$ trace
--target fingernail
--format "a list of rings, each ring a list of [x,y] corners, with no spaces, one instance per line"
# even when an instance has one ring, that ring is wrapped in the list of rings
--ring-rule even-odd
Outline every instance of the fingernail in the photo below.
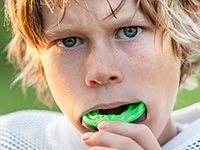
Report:
[[[85,132],[82,136],[82,140],[84,140],[85,141],[90,139],[94,133],[90,132],[86,133]]]
[[[106,129],[107,128],[109,123],[107,122],[100,122],[98,125],[98,129]]]

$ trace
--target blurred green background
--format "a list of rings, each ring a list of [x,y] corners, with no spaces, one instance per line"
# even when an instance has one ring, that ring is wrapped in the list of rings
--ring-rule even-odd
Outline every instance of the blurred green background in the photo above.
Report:
[[[14,87],[10,88],[10,85],[14,78],[16,74],[13,67],[6,62],[6,54],[5,50],[4,50],[10,38],[10,34],[7,29],[5,23],[3,13],[3,1],[0,1],[0,115],[19,110],[26,109],[42,109],[49,110],[49,108],[41,103],[37,98],[37,97],[33,89],[29,89],[26,95],[23,95],[21,89],[20,84],[15,85]],[[176,104],[175,109],[178,109],[186,106],[196,102],[200,101],[200,88],[197,88],[196,90],[190,91],[184,89],[179,92],[177,100],[178,103]],[[52,110],[59,111],[58,107],[56,106],[51,109]],[[199,82],[200,84],[200,80],[199,78]]]
[[[28,90],[26,95],[22,94],[22,89],[21,91],[20,83],[11,88],[10,84],[11,84],[14,79],[16,75],[16,72],[12,65],[8,64],[6,60],[6,55],[5,48],[10,39],[10,33],[7,28],[4,20],[4,16],[3,1],[1,0],[0,3],[0,115],[19,110],[26,109],[39,109],[52,110],[59,111],[58,107],[55,106],[51,109],[44,105],[38,100],[36,95],[33,89]]]

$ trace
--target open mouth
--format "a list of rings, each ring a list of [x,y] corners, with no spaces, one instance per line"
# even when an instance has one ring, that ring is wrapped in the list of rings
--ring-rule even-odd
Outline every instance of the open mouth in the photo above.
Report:
[[[139,102],[141,103],[127,104],[129,105],[123,105],[119,107],[111,109],[104,109],[94,110],[88,113],[83,115],[82,120],[82,122],[83,126],[89,129],[96,129],[97,131],[98,124],[103,121],[114,121],[130,123],[139,123],[145,120],[147,115],[146,106],[143,102]]]

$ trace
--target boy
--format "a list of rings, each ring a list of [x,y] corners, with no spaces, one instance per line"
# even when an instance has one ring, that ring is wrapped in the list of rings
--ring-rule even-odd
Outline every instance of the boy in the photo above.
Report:
[[[21,80],[24,87],[34,85],[40,97],[45,103],[50,105],[54,100],[68,120],[66,121],[61,114],[46,112],[29,112],[27,116],[31,116],[32,121],[28,121],[31,126],[31,131],[23,129],[15,136],[20,135],[19,139],[23,138],[22,134],[28,134],[34,146],[38,149],[87,149],[84,144],[92,149],[127,149],[141,149],[156,150],[173,145],[176,149],[177,143],[169,146],[162,146],[167,142],[178,137],[180,130],[169,114],[173,109],[179,87],[189,74],[193,74],[200,62],[199,58],[194,57],[199,51],[198,46],[200,42],[199,13],[200,0],[179,0],[175,1],[169,0],[152,1],[148,0],[85,0],[79,1],[75,0],[61,1],[33,0],[23,0],[19,1],[11,0],[6,0],[6,13],[13,26],[13,39],[8,48],[8,57],[20,67],[21,72],[16,81]],[[83,120],[83,116],[97,110],[101,115],[122,114],[131,105],[137,106],[141,103],[145,105],[146,111],[137,119],[137,123],[111,122],[103,121],[98,124],[97,130],[92,129]],[[33,128],[34,116],[40,116],[41,122]],[[14,114],[13,118],[27,118],[23,113]],[[32,137],[42,135],[40,140]],[[25,145],[32,145],[27,140]],[[10,123],[5,121],[4,125]],[[43,129],[38,131],[37,127]],[[66,123],[69,119],[70,123]]]

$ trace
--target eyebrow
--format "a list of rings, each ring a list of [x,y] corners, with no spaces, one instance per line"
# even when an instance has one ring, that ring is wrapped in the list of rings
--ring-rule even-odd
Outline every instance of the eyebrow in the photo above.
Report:
[[[124,26],[131,24],[133,24],[133,23],[137,25],[138,24],[145,23],[143,22],[148,23],[146,18],[142,12],[140,10],[136,9],[130,14],[132,15],[126,16],[128,15],[123,15],[123,13],[122,13],[118,15],[116,15],[117,18],[114,17],[114,16],[110,15],[110,16],[103,19],[101,20],[104,21],[108,21],[108,23],[110,19],[112,19],[116,20],[116,27],[119,24],[124,24]]]
[[[98,20],[101,21],[106,22],[107,26],[109,26],[113,28],[120,26],[124,27],[134,23],[137,25],[138,24],[145,22],[146,24],[147,20],[142,12],[139,8],[140,7],[135,6],[135,9],[133,9],[133,13],[128,13],[131,15],[127,15],[127,12],[124,16],[123,10],[120,14],[119,12],[123,9],[114,9],[116,10],[116,14],[115,12],[117,18],[116,18],[111,14],[104,18]],[[56,25],[51,27],[48,29],[44,30],[44,34],[47,38],[48,39],[58,39],[61,37],[66,37],[66,33],[69,34],[69,38],[72,34],[72,36],[75,36],[74,32],[78,29],[81,33],[81,29],[79,25],[78,27],[73,26],[77,23],[73,23],[71,24],[69,20],[65,20],[65,17],[61,22]],[[114,23],[113,21],[114,19]],[[64,22],[66,23],[63,23]]]
[[[76,36],[76,34],[81,35],[79,34],[83,32],[83,30],[79,25],[75,26],[74,27],[74,24],[65,25],[67,24],[66,22],[64,23],[61,22],[61,23],[51,28],[45,30],[44,33],[45,37],[50,40],[57,40],[57,39],[69,37]],[[105,23],[107,27],[112,28],[127,27],[133,24],[136,26],[143,24],[147,24],[148,23],[143,14],[142,13],[138,13],[136,12],[135,14],[128,17],[126,16],[118,16],[118,18],[117,19],[113,17],[111,18],[114,19],[114,23],[113,21],[110,21],[110,19],[102,20],[100,21],[106,22],[108,23]],[[78,31],[78,32],[75,31],[79,30]]]

